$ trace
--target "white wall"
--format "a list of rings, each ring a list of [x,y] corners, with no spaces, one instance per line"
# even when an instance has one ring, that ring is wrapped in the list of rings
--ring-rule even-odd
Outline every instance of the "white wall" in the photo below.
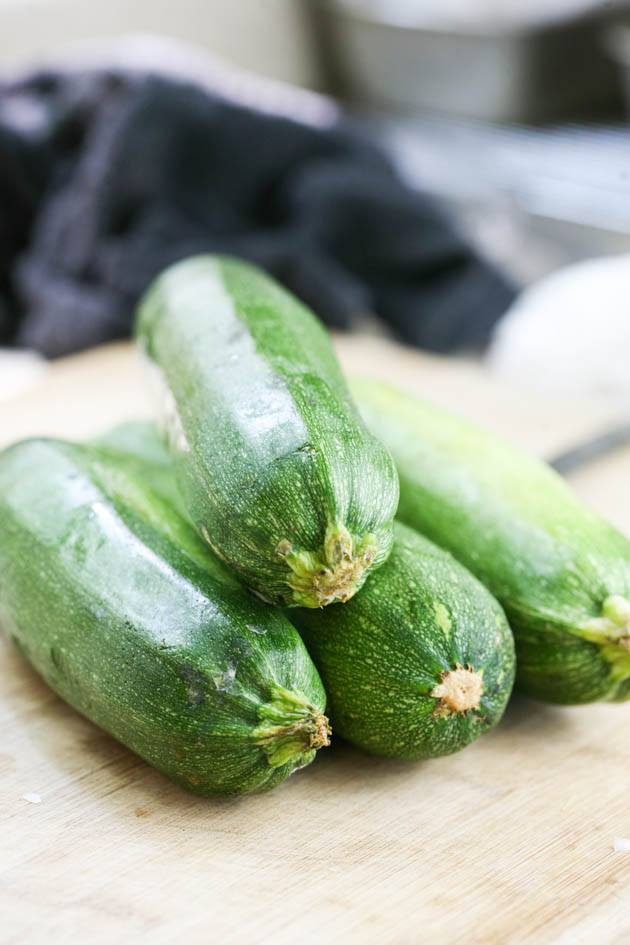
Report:
[[[303,85],[318,87],[319,76],[307,18],[303,9],[310,0],[0,0],[0,70],[33,63],[58,52],[69,45],[85,39],[107,39],[130,33],[149,33],[172,37],[201,45],[226,60],[259,73]]]

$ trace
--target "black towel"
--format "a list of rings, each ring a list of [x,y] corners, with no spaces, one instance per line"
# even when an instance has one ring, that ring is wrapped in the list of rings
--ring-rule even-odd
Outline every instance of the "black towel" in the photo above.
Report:
[[[345,118],[327,129],[244,107],[190,83],[147,73],[96,70],[82,73],[40,72],[20,81],[0,85],[0,343],[30,347],[52,358],[130,334],[135,303],[149,282],[168,263],[194,253],[209,251],[241,256],[264,267],[309,304],[327,324],[348,329],[357,314],[373,312],[403,340],[438,352],[483,345],[515,294],[507,280],[472,249],[440,205],[403,185],[386,156]]]

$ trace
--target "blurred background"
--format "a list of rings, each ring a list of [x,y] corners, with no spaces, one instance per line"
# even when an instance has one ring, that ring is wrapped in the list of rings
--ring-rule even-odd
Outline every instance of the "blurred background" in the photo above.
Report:
[[[69,242],[61,262],[46,247],[46,238],[60,248],[72,214],[56,229],[61,179],[85,180],[85,153],[96,153],[86,137],[61,159],[49,143],[58,141],[59,113],[67,115],[73,82],[79,87],[90,70],[158,72],[197,83],[214,98],[319,131],[285,157],[286,126],[244,125],[243,185],[235,160],[236,189],[242,194],[257,173],[256,156],[277,165],[263,186],[276,192],[299,161],[308,168],[312,152],[332,165],[343,163],[349,181],[363,181],[354,201],[326,216],[315,239],[313,219],[340,185],[322,184],[309,208],[304,187],[293,203],[265,204],[264,217],[249,208],[236,228],[217,222],[216,200],[193,239],[181,237],[181,247],[235,251],[262,263],[311,304],[332,327],[389,334],[417,347],[479,361],[507,382],[559,394],[584,393],[616,403],[623,422],[630,388],[630,45],[630,3],[619,0],[238,0],[160,0],[99,4],[86,0],[0,0],[0,119],[4,116],[6,140],[20,131],[20,148],[44,146],[52,168],[30,202],[29,219],[16,238],[16,217],[0,243],[5,312],[0,373],[6,388],[18,385],[35,365],[25,348],[53,358],[123,334],[143,277],[121,290],[121,276],[112,277],[112,231],[107,231],[107,266],[100,235],[92,255],[64,275],[64,289],[50,309],[67,310],[69,280],[116,285],[116,317],[95,313],[93,294],[87,304],[98,331],[82,331],[80,307],[73,295],[73,335],[39,311],[74,249]],[[310,233],[299,261],[275,237],[287,220],[288,232]],[[93,89],[81,99],[83,114],[102,116],[108,94]],[[163,252],[128,257],[149,279]],[[214,142],[231,134],[228,121],[219,120],[206,130]],[[378,183],[366,184],[368,174],[384,174],[381,204],[370,203]],[[81,243],[85,241],[85,219],[104,198],[81,204]],[[0,179],[15,162],[15,150],[3,161],[0,135]],[[57,78],[47,91],[41,83],[42,66]],[[45,134],[34,112],[47,109]],[[166,128],[168,110],[156,119]],[[16,193],[15,177],[6,190]]]

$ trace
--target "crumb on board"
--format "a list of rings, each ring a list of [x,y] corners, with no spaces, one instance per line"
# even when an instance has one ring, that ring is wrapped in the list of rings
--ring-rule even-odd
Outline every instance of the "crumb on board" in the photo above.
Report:
[[[613,847],[614,851],[619,852],[630,852],[630,839],[626,838],[619,837],[615,837],[613,843]]]
[[[28,792],[22,795],[21,799],[26,801],[32,804],[40,804],[42,800],[41,796],[37,793],[33,792]]]

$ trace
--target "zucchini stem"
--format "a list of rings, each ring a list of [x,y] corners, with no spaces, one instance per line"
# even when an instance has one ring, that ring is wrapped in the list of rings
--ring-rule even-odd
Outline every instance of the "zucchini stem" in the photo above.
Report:
[[[611,666],[611,678],[615,681],[624,681],[630,678],[630,601],[620,595],[611,595],[605,599],[602,605],[602,616],[587,620],[578,630],[579,636],[586,640],[599,646],[601,654]]]
[[[606,644],[616,643],[626,650],[630,652],[630,601],[619,595],[612,595],[604,600],[602,607],[602,616],[594,618],[586,622],[581,628],[581,635],[589,641],[601,644]]]
[[[483,684],[483,673],[474,671],[470,664],[466,667],[456,663],[454,670],[444,671],[441,675],[441,682],[431,691],[430,696],[440,700],[435,712],[436,715],[464,714],[468,711],[479,708],[484,689]]]
[[[327,527],[321,554],[308,551],[294,551],[291,543],[285,539],[278,544],[277,551],[285,560],[290,570],[288,583],[293,592],[293,604],[311,608],[321,608],[337,601],[345,603],[359,590],[365,580],[366,574],[377,558],[378,544],[375,536],[369,533],[356,540],[344,525],[338,523]]]
[[[315,706],[307,701],[301,693],[291,691],[275,684],[271,691],[271,700],[259,707],[258,713],[260,724],[253,730],[253,736],[257,744],[266,752],[269,765],[274,768],[289,764],[300,767],[312,761],[317,750],[330,744],[331,729],[327,717]]]

